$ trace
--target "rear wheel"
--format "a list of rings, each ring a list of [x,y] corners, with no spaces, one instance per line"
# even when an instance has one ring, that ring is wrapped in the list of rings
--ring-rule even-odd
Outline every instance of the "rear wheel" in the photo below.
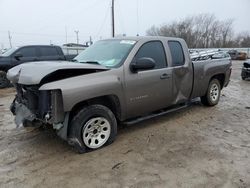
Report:
[[[245,80],[247,78],[244,76],[242,76],[242,80]]]
[[[215,79],[212,79],[209,84],[207,91],[205,95],[201,97],[201,101],[204,105],[209,106],[213,106],[218,104],[220,97],[221,90],[221,86],[219,80]]]
[[[2,71],[0,71],[0,89],[7,88],[5,87],[10,87],[11,83],[10,82],[7,78],[7,76],[6,72]]]
[[[116,119],[114,115],[110,109],[102,105],[93,105],[85,107],[74,116],[70,124],[70,129],[69,140],[70,144],[74,146],[76,150],[80,153],[82,153],[93,150],[98,149],[109,144],[113,142],[116,136],[117,132],[117,124]]]

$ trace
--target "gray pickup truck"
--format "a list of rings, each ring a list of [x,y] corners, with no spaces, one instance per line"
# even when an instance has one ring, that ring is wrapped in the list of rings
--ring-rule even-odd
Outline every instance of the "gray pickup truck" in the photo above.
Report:
[[[158,37],[137,37],[133,38],[117,38],[99,41],[84,51],[75,58],[75,62],[62,62],[54,63],[46,62],[22,64],[9,70],[7,76],[15,86],[17,93],[10,110],[15,116],[16,125],[31,126],[45,124],[53,126],[59,136],[75,147],[81,153],[100,148],[113,142],[117,133],[117,123],[133,123],[185,107],[193,99],[199,97],[204,105],[213,106],[219,102],[221,89],[228,85],[231,72],[231,59],[212,57],[192,62],[187,46],[184,40],[178,38]]]

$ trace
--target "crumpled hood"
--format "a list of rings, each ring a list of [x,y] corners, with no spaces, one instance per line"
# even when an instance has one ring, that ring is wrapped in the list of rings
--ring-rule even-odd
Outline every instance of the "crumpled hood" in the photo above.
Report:
[[[56,71],[61,70],[75,70],[73,69],[82,70],[107,70],[109,69],[105,67],[100,65],[95,65],[83,63],[78,63],[63,61],[46,61],[42,62],[37,62],[25,63],[17,66],[9,70],[7,74],[7,78],[14,83],[24,84],[27,85],[34,85],[39,84],[44,77]]]

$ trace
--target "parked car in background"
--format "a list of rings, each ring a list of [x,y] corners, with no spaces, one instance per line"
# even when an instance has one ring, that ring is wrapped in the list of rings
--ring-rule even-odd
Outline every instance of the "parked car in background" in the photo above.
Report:
[[[4,53],[0,55],[0,88],[4,88],[9,86],[10,84],[9,80],[6,78],[6,74],[8,70],[15,66],[19,65],[23,63],[38,61],[62,61],[71,60],[77,55],[65,55],[62,50],[61,47],[52,45],[31,45],[27,46],[21,46],[23,47],[12,48],[8,50]]]
[[[57,63],[45,62],[37,66],[38,63],[23,64],[8,70],[8,77],[15,86],[17,93],[16,97],[11,106],[11,110],[14,115],[17,126],[34,126],[42,124],[46,124],[54,128],[59,136],[75,147],[80,153],[100,148],[113,142],[117,133],[117,122],[133,123],[167,113],[187,106],[193,98],[200,97],[203,104],[209,106],[214,106],[219,102],[221,90],[228,85],[231,72],[231,58],[222,56],[203,60],[198,59],[192,62],[186,43],[183,39],[163,37],[140,37],[128,38],[124,37],[99,41],[88,48],[76,57],[74,62]]]
[[[244,52],[240,52],[236,50],[229,50],[228,52],[231,57],[232,60],[246,60],[247,58],[247,53]]]
[[[246,78],[250,78],[250,60],[247,61],[243,63],[243,64],[241,76],[243,80],[248,79]]]
[[[204,50],[206,49],[198,51],[190,50],[189,49],[191,60],[193,61],[197,61],[211,59],[221,59],[226,58],[231,59],[230,55],[227,52],[219,50],[220,49],[212,50]]]

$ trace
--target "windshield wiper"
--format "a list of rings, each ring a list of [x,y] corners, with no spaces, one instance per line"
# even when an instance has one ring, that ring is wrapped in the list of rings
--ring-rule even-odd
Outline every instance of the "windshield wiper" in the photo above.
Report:
[[[83,62],[79,62],[81,63],[94,64],[101,65],[99,62],[95,61],[81,61]]]

